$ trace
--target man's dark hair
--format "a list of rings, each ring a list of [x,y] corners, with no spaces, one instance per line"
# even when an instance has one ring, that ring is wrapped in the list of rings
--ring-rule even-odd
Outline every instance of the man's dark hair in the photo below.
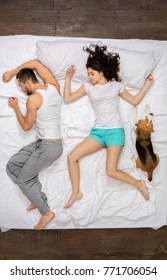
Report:
[[[24,83],[26,83],[27,80],[31,80],[33,84],[34,83],[37,83],[38,81],[36,76],[32,69],[26,68],[21,69],[18,73],[17,72],[16,79],[20,79],[18,80]]]

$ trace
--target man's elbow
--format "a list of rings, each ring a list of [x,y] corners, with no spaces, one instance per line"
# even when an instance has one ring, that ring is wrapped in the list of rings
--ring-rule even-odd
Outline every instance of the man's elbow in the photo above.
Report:
[[[60,93],[60,85],[58,81],[56,84],[55,82],[55,86],[58,92]]]
[[[34,59],[32,60],[33,64],[33,69],[37,71],[41,65],[41,63],[38,59]]]
[[[31,130],[32,126],[27,125],[23,125],[22,128],[24,131],[28,131]]]

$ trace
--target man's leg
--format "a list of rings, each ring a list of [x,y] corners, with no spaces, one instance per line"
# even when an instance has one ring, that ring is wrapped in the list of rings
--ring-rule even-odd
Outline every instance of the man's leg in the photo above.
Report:
[[[29,158],[24,165],[20,172],[16,182],[19,186],[22,191],[25,195],[31,202],[33,204],[37,207],[42,215],[46,214],[47,213],[49,209],[46,196],[41,190],[42,186],[38,178],[38,175],[40,171],[47,167],[61,155],[62,151],[62,146],[60,143],[56,143],[48,140],[43,140],[41,141],[37,141],[36,146],[34,150]]]
[[[19,185],[19,186],[23,193],[39,210],[41,214],[42,214],[48,211],[49,207],[47,205],[47,199],[45,194],[40,191],[42,187],[38,179],[38,174],[42,168],[40,164],[39,166],[37,163],[40,158],[40,153],[42,156],[42,152],[40,148],[41,142],[42,141],[38,141],[33,143],[32,143],[22,148],[19,152],[12,156],[10,160],[8,162],[6,167],[6,171],[9,176],[14,183]],[[40,197],[40,200],[38,201],[37,197]],[[29,184],[27,186],[27,180]],[[40,206],[37,205],[39,204]]]
[[[15,154],[10,158],[6,166],[6,171],[8,175],[15,184],[17,184],[17,179],[21,170],[24,166],[27,161],[33,152],[36,146],[36,142],[35,142],[26,146],[21,149]]]
[[[61,143],[57,143],[47,140],[43,140],[38,142],[34,151],[27,161],[26,163],[20,172],[17,179],[17,183],[23,192],[31,202],[31,206],[33,205],[38,208],[42,216],[39,222],[34,228],[37,230],[43,229],[56,215],[50,210],[48,205],[46,196],[41,190],[42,186],[38,178],[38,174],[42,169],[46,168],[61,155],[62,151],[62,147]]]
[[[41,219],[35,228],[37,229],[41,229],[46,226],[50,220],[54,218],[55,214],[49,210],[46,195],[41,191],[42,187],[40,182],[38,179],[38,174],[42,169],[47,167],[62,154],[62,147],[61,143],[57,143],[47,140],[41,140],[43,141],[38,141],[31,144],[23,148],[9,160],[6,169],[7,173],[14,183],[18,184],[23,193],[31,202],[34,207],[31,208],[37,207],[42,215]]]

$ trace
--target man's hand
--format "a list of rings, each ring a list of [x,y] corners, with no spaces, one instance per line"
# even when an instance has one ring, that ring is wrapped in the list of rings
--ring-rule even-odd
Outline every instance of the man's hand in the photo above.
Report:
[[[12,71],[8,71],[4,73],[2,77],[3,82],[8,82],[13,78],[13,74]]]
[[[8,105],[15,110],[16,109],[18,108],[18,99],[15,97],[12,97],[8,98]]]

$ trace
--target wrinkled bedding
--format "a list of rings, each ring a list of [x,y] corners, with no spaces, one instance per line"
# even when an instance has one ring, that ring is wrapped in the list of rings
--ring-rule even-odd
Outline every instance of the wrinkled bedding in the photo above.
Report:
[[[32,229],[40,217],[38,210],[26,211],[29,201],[21,192],[18,186],[14,184],[6,174],[5,166],[10,157],[22,147],[36,140],[35,130],[24,132],[19,125],[14,112],[8,105],[8,97],[13,96],[18,98],[22,112],[25,112],[26,95],[19,89],[15,77],[8,83],[3,83],[2,78],[3,73],[31,59],[37,58],[48,67],[49,67],[57,78],[61,86],[61,92],[62,96],[66,68],[72,64],[76,64],[76,74],[72,82],[72,90],[77,89],[82,83],[88,79],[85,69],[85,54],[81,48],[93,42],[108,46],[109,50],[120,53],[121,61],[121,72],[122,80],[126,87],[134,95],[142,85],[147,75],[151,72],[155,80],[140,104],[135,108],[121,99],[119,104],[122,122],[125,129],[125,144],[119,162],[119,167],[137,178],[146,180],[150,194],[150,201],[145,201],[139,192],[133,187],[110,178],[106,175],[105,168],[106,149],[101,150],[80,160],[81,176],[81,190],[83,194],[83,199],[78,201],[71,207],[67,209],[63,207],[69,197],[71,189],[67,165],[67,155],[75,146],[87,136],[94,123],[94,114],[88,97],[84,97],[74,103],[62,105],[62,116],[61,131],[64,151],[61,157],[46,169],[40,172],[39,176],[50,207],[56,214],[56,218],[48,224],[47,229],[86,228],[126,228],[147,227],[158,228],[167,224],[167,112],[167,85],[166,81],[167,65],[167,41],[141,40],[125,40],[55,37],[24,35],[18,36],[8,36],[0,37],[0,142],[0,203],[1,207],[0,216],[0,227],[2,231],[9,229]],[[148,104],[153,115],[154,133],[152,133],[152,141],[155,152],[159,154],[160,162],[154,172],[152,182],[147,182],[147,174],[136,168],[134,158],[136,157],[134,125],[136,113],[138,119],[145,118],[145,108]]]

